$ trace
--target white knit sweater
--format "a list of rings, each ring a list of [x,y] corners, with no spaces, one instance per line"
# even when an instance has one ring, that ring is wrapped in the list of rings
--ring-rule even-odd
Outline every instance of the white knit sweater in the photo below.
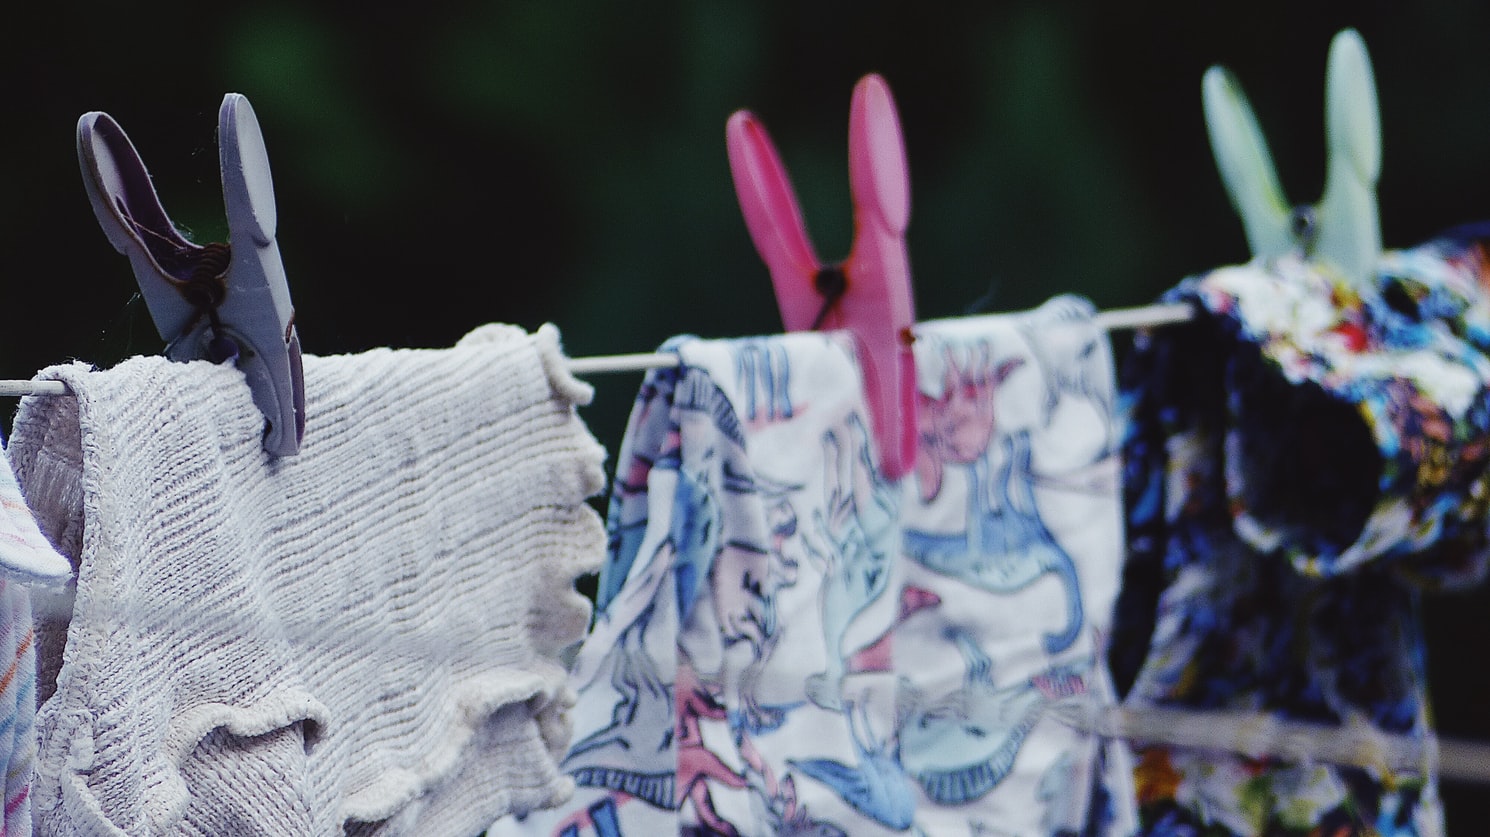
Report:
[[[572,581],[597,567],[605,546],[602,526],[584,500],[602,487],[602,450],[574,413],[591,391],[566,372],[556,330],[487,325],[448,350],[377,350],[354,356],[304,358],[308,424],[301,454],[276,460],[260,449],[262,421],[241,374],[232,367],[137,357],[103,373],[78,364],[48,368],[41,376],[68,382],[77,398],[28,398],[16,419],[11,452],[20,481],[44,532],[81,567],[74,595],[39,604],[42,677],[34,819],[42,834],[474,834],[500,814],[553,805],[571,791],[554,762],[567,745],[569,696],[557,652],[583,635],[590,609]]]

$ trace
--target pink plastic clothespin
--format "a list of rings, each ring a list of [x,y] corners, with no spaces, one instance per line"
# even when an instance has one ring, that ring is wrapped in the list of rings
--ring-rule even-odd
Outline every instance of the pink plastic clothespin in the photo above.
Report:
[[[855,239],[849,256],[841,264],[825,265],[819,259],[807,235],[801,209],[777,151],[760,121],[748,111],[737,111],[727,122],[727,144],[733,178],[744,217],[755,245],[769,269],[786,331],[847,329],[856,337],[874,436],[885,476],[900,478],[913,467],[916,449],[915,370],[911,346],[915,319],[905,234],[909,218],[909,185],[904,145],[895,104],[885,79],[872,73],[859,81],[852,96],[849,133],[850,186],[855,210]]]

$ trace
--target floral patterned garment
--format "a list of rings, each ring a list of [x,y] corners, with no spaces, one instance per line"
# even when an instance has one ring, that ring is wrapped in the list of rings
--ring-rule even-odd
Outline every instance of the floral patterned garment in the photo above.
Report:
[[[1385,254],[1375,286],[1358,290],[1320,266],[1291,257],[1227,268],[1187,280],[1164,298],[1196,305],[1197,321],[1140,335],[1123,380],[1129,554],[1110,659],[1120,685],[1132,682],[1125,705],[1231,711],[1317,725],[1363,724],[1371,730],[1431,743],[1423,642],[1417,610],[1422,592],[1463,587],[1482,580],[1487,566],[1486,510],[1490,499],[1490,313],[1485,228],[1466,228],[1417,248]],[[1289,764],[1275,757],[1228,756],[1227,731],[1219,728],[1214,752],[1155,746],[1137,748],[1136,789],[1147,835],[1439,835],[1443,826],[1431,761],[1410,772],[1375,764]]]

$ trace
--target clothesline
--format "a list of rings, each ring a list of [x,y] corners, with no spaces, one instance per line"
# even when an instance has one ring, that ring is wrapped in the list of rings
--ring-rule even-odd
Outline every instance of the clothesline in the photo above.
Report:
[[[1092,713],[1091,708],[1075,704],[1054,709],[1064,722],[1104,738],[1128,740],[1137,743],[1226,751],[1255,758],[1272,758],[1299,763],[1324,763],[1401,773],[1420,772],[1425,764],[1435,760],[1438,774],[1444,779],[1490,784],[1490,743],[1441,737],[1426,741],[1411,736],[1385,734],[1358,720],[1337,726],[1296,722],[1254,712],[1153,707],[1138,708],[1103,707]]]
[[[1085,711],[1062,711],[1066,722],[1101,736],[1143,743],[1228,750],[1242,754],[1408,771],[1420,768],[1427,755],[1424,742],[1405,736],[1386,736],[1365,727],[1333,727],[1292,723],[1270,718],[1261,723],[1257,715],[1148,707],[1137,710],[1109,706],[1093,715]],[[1440,775],[1447,779],[1490,784],[1490,743],[1440,738],[1433,745]],[[1111,309],[1095,314],[1095,325],[1107,331],[1163,326],[1191,320],[1194,310],[1184,303]],[[636,353],[568,359],[570,371],[577,375],[634,372],[676,366],[680,359],[672,353]],[[71,395],[67,385],[60,381],[0,380],[0,396]]]
[[[1146,306],[1112,309],[1097,313],[1093,319],[1098,327],[1107,331],[1160,326],[1188,321],[1193,317],[1193,310],[1187,304],[1160,304]],[[676,366],[679,361],[676,355],[668,353],[637,353],[575,358],[569,359],[569,369],[573,374],[582,375],[632,372]],[[39,396],[63,396],[72,394],[64,382],[57,381],[0,380],[0,397]]]

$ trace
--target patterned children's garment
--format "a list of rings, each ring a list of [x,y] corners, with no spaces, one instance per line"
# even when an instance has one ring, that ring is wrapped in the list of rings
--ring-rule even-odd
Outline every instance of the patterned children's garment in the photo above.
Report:
[[[0,768],[3,772],[4,807],[3,836],[14,837],[32,834],[30,794],[37,747],[35,724],[36,696],[36,662],[30,593],[14,580],[0,576],[0,664],[4,667],[0,674]]]
[[[1425,684],[1424,648],[1417,613],[1421,592],[1472,585],[1486,573],[1486,508],[1490,500],[1490,367],[1484,282],[1490,277],[1483,245],[1462,235],[1384,256],[1376,286],[1358,290],[1325,269],[1292,257],[1219,270],[1187,281],[1165,298],[1196,304],[1199,321],[1141,336],[1123,385],[1130,424],[1125,446],[1130,548],[1111,661],[1120,683],[1136,677],[1125,703],[1251,714],[1234,729],[1219,725],[1209,752],[1154,746],[1138,748],[1137,789],[1146,833],[1153,835],[1436,835],[1442,832]],[[1294,763],[1228,743],[1271,720],[1357,729],[1419,743],[1421,756],[1410,770],[1364,753],[1346,763]]]
[[[37,674],[31,596],[27,583],[52,583],[70,578],[72,567],[43,536],[23,498],[7,458],[0,455],[0,774],[5,806],[0,834],[6,837],[28,837],[32,832],[30,795],[37,748],[35,724]]]
[[[850,336],[812,333],[733,341],[676,340],[683,367],[652,373],[644,384],[622,449],[610,513],[611,552],[601,575],[596,623],[574,667],[576,738],[563,765],[579,786],[568,809],[499,821],[490,833],[601,837],[689,833],[854,835],[915,834],[1126,835],[1136,826],[1126,748],[1108,746],[1070,725],[1060,708],[1114,702],[1102,657],[1120,565],[1121,533],[1110,355],[1085,302],[1064,297],[1031,314],[926,324],[917,333],[921,448],[914,475],[888,483],[877,470]]]

